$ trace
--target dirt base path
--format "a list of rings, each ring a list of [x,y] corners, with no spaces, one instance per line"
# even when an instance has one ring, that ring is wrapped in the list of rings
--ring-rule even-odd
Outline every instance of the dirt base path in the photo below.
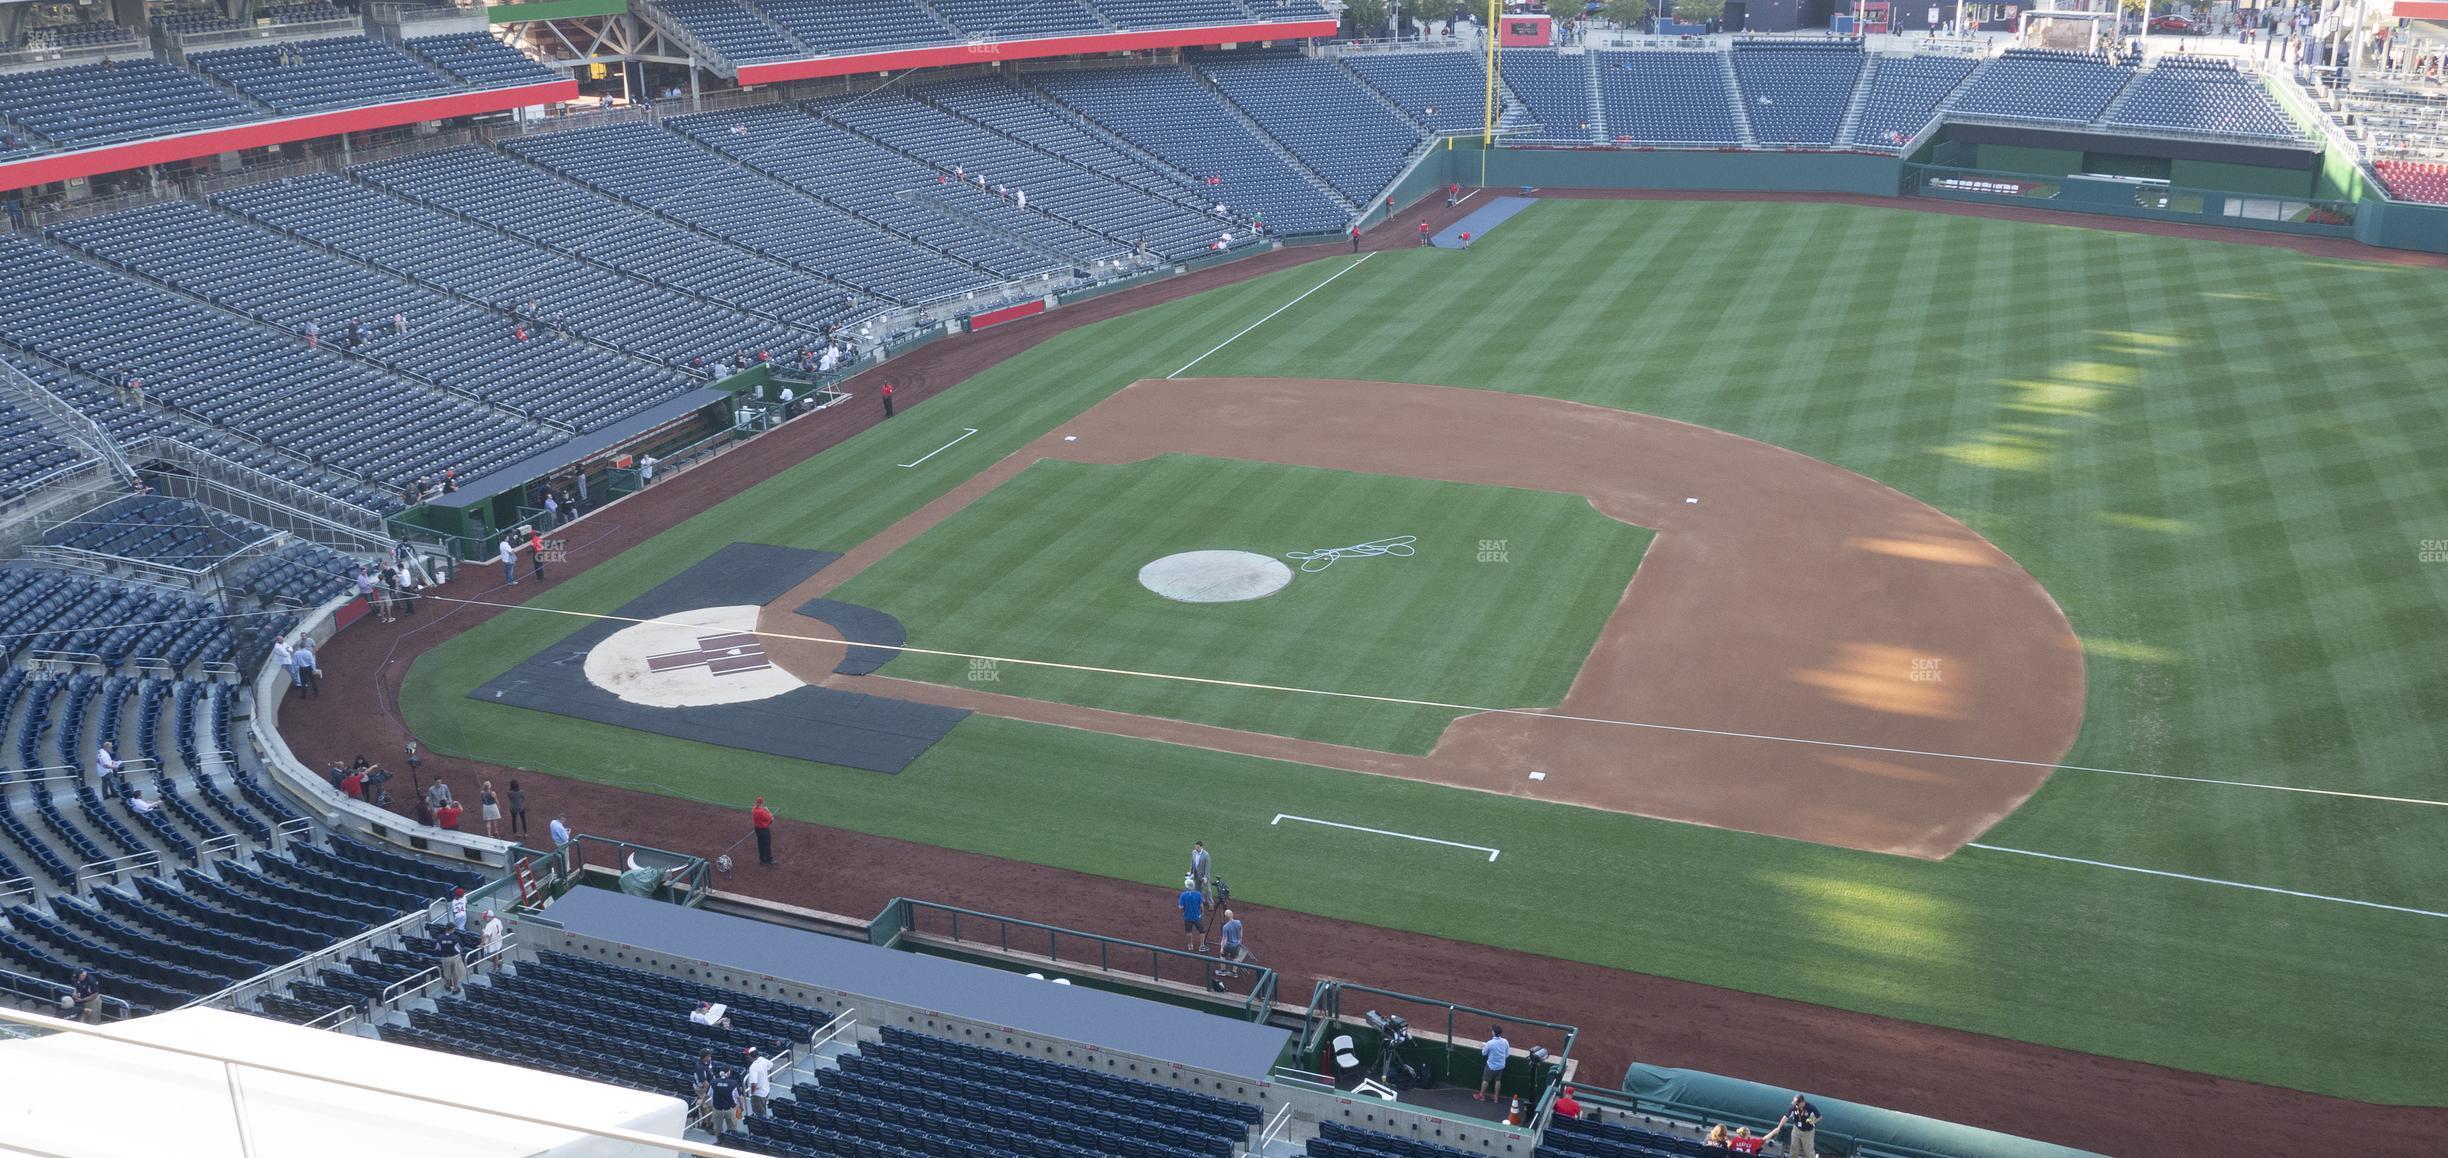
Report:
[[[2267,1153],[2324,1154],[2347,1144],[2367,1155],[2432,1155],[2448,1131],[2448,1110],[2378,1106],[1498,949],[1288,912],[1264,913],[1268,964],[1284,972],[1287,993],[1327,975],[1580,1025],[1583,1072],[1594,1085],[1613,1085],[1633,1059],[1730,1074],[2110,1153],[2226,1157],[2242,1138]],[[1343,245],[1281,250],[927,346],[846,384],[862,401],[813,414],[572,525],[569,560],[552,571],[557,582],[695,516],[778,471],[883,420],[871,396],[888,379],[908,406],[1072,328],[1348,251]],[[1157,932],[1116,915],[1166,911],[1165,889],[839,830],[787,818],[777,824],[781,868],[736,872],[723,888],[834,913],[871,914],[897,894],[1022,915],[1064,926],[1148,940]],[[305,760],[396,754],[410,735],[391,706],[411,660],[500,613],[493,607],[425,601],[420,615],[391,627],[364,620],[319,650],[326,695],[283,707],[282,734]],[[748,836],[743,800],[717,805],[429,752],[425,771],[458,783],[521,777],[537,825],[564,811],[579,829],[712,855]],[[1442,229],[1475,206],[1412,208],[1363,236],[1364,250],[1415,248],[1418,220]],[[437,595],[517,604],[544,587],[500,588],[494,567],[471,566]],[[1878,201],[1879,207],[2022,217],[1984,207]],[[2107,219],[2039,214],[2050,224],[2107,225]],[[2356,260],[2391,260],[2408,255],[2350,246]],[[2279,244],[2279,235],[2236,233],[2219,241]],[[1741,195],[1691,194],[1677,199],[1719,200]]]
[[[801,633],[813,622],[795,612],[1041,459],[1121,464],[1172,452],[1582,495],[1604,514],[1658,533],[1555,716],[1484,713],[1458,719],[1428,757],[1412,757],[907,681],[830,675],[832,650],[769,645],[768,655],[807,681],[1055,724],[1904,855],[1943,859],[2027,799],[2076,738],[2084,700],[2081,647],[2056,602],[2010,558],[1959,522],[1887,486],[1792,451],[1689,424],[1545,397],[1416,384],[1285,379],[1186,379],[1136,382],[903,519],[766,606],[758,625],[773,636]],[[1636,720],[1711,730],[1716,734],[1635,729],[1589,721]],[[1900,748],[2027,762],[2000,764],[1904,754]],[[1734,732],[1866,746],[1828,747],[1724,734]]]

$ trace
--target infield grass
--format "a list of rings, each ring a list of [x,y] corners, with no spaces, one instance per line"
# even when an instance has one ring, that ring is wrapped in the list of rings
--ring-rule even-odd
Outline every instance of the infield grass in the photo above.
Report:
[[[1964,521],[2011,553],[2059,599],[2088,649],[2088,715],[2071,763],[2438,800],[2448,787],[2448,566],[2425,551],[2448,534],[2446,275],[2252,247],[1867,208],[1776,204],[1549,202],[1519,216],[1468,251],[1385,252],[1198,365],[1200,374],[1374,378],[1541,393],[1700,423],[1823,458],[1900,488]],[[2448,919],[1974,850],[1928,863],[975,717],[898,778],[799,764],[467,701],[465,692],[572,629],[566,619],[509,614],[436,650],[413,668],[402,705],[425,741],[445,750],[735,804],[765,793],[790,816],[1112,876],[1161,883],[1192,836],[1206,839],[1240,899],[2344,1096],[2448,1104]],[[733,539],[843,549],[1133,379],[1164,376],[1350,263],[1342,256],[1087,328],[1040,347],[546,594],[548,607],[609,609]],[[2448,808],[2061,771],[1985,843],[2426,910],[2448,910]],[[1268,826],[1278,810],[1505,848],[1494,866],[1465,851]],[[915,471],[897,468],[967,428],[982,432]],[[1566,895],[1576,920],[1531,917]]]
[[[1532,707],[1558,704],[1630,579],[1650,534],[1597,513],[1582,496],[1170,454],[1123,466],[1041,461],[836,589],[830,597],[891,612],[908,627],[912,646],[1124,669],[1487,707]],[[1425,754],[1458,712],[1426,707],[1184,683],[1008,664],[981,670],[959,657],[913,654],[893,659],[884,674],[1082,705],[1399,752]],[[1400,536],[1415,536],[1414,555],[1340,559],[1259,600],[1205,604],[1179,603],[1154,594],[1137,581],[1141,565],[1178,551],[1244,549],[1273,557]]]

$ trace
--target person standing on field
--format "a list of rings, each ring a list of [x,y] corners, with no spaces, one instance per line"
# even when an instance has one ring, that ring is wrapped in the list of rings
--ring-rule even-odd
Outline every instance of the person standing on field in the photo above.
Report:
[[[767,806],[764,797],[756,797],[751,813],[752,825],[757,845],[760,863],[769,867],[775,864],[772,852],[772,829],[774,815]]]
[[[879,392],[885,416],[890,419],[894,413],[894,386],[888,382],[882,385]]]
[[[1205,949],[1204,916],[1205,894],[1197,888],[1193,878],[1185,876],[1178,903],[1183,919],[1186,950],[1203,953]]]

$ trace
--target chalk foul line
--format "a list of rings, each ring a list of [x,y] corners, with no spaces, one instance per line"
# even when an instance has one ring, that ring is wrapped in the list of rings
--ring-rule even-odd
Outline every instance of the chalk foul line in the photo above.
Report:
[[[1261,326],[1375,256],[1373,252],[1364,255],[1309,289],[1191,361],[1167,376],[1167,380],[1175,379],[1208,357],[1228,346],[1234,341]]]
[[[2448,920],[2448,912],[2436,911],[2358,899],[2305,892],[2264,885],[2213,878],[1973,842],[1968,842],[1964,847],[2118,871],[2346,905]]]
[[[898,464],[902,468],[911,468],[921,464],[938,454],[954,445],[979,432],[977,428],[964,428],[964,433],[918,459],[913,462]]]
[[[1453,841],[1311,818],[1278,813],[1270,823],[1274,827],[1286,820],[1291,820],[1328,827],[1394,837],[1415,841],[1486,852],[1490,863],[1495,862],[1500,854],[1499,849]]]

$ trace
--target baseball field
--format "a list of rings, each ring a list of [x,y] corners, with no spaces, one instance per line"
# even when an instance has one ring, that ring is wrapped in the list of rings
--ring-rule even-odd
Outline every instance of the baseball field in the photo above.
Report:
[[[1406,249],[1324,259],[1061,334],[535,596],[527,606],[605,614],[733,542],[847,553],[815,587],[899,619],[914,649],[872,677],[808,676],[974,710],[898,775],[793,760],[471,700],[467,694],[587,623],[560,615],[504,613],[421,656],[400,691],[406,723],[436,751],[708,802],[767,796],[781,812],[850,830],[1157,885],[1200,837],[1250,903],[2372,1102],[2448,1105],[2448,617],[2448,474],[2437,463],[2448,414],[2448,274],[2242,245],[1840,205],[1546,200],[1464,251]],[[1141,566],[1178,552],[1228,548],[1281,559],[1407,537],[1412,554],[1341,554],[1264,598],[1208,604],[1167,600],[1137,582]]]

